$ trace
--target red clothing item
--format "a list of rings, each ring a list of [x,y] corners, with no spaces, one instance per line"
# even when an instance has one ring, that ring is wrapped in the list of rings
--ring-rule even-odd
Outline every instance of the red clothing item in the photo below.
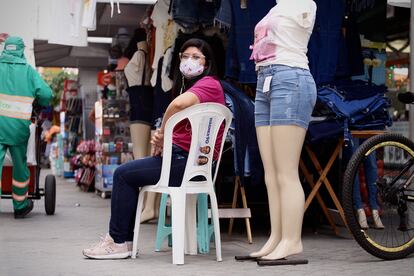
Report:
[[[205,76],[194,84],[191,88],[190,88],[184,93],[192,93],[196,95],[201,103],[205,103],[209,102],[222,104],[225,105],[224,92],[222,87],[218,79],[214,77],[210,76]],[[191,140],[191,128],[189,120],[185,120],[176,125],[173,134],[173,143],[188,152],[190,148]],[[218,155],[223,136],[224,128],[224,123],[220,129],[216,142],[214,155],[213,156],[214,160],[218,160]]]

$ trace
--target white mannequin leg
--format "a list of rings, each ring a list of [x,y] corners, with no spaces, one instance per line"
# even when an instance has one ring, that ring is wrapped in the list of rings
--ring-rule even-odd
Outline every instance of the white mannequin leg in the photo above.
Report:
[[[133,145],[133,149],[134,159],[139,159],[146,156],[150,156],[150,143],[149,143],[151,135],[151,128],[149,125],[138,123],[132,123],[130,126],[131,138]],[[155,206],[157,195],[157,193],[147,192],[145,196],[144,207],[141,216],[141,222],[144,222],[153,219],[157,217],[157,213],[158,207]]]
[[[284,258],[291,255],[301,253],[303,249],[301,238],[301,233],[303,220],[305,199],[303,190],[300,182],[298,169],[301,151],[306,133],[306,130],[298,126],[291,125],[287,126],[272,126],[271,130],[273,157],[275,164],[276,180],[280,191],[281,225],[281,240],[275,249],[269,254],[262,258],[272,260]]]
[[[148,147],[150,139],[150,135],[151,131],[150,126],[145,124],[139,123],[131,123],[130,126],[131,140],[133,144],[133,151],[134,159],[139,159],[141,158],[149,155]]]
[[[280,205],[279,188],[276,181],[275,164],[273,159],[272,142],[271,132],[270,126],[264,126],[260,127],[257,127],[256,130],[260,152],[264,167],[265,175],[265,180],[268,197],[271,226],[271,233],[269,239],[260,250],[250,254],[251,257],[261,257],[271,253],[277,246],[281,238]]]

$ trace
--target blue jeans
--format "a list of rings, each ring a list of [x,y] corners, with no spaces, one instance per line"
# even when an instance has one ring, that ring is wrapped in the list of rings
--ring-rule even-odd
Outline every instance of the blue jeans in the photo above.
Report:
[[[243,10],[240,6],[240,0],[232,0],[230,1],[232,13],[232,23],[228,37],[228,44],[226,54],[226,58],[225,75],[242,83],[256,83],[257,79],[254,62],[249,60],[251,53],[249,46],[253,44],[254,40],[254,30],[255,26],[269,11],[275,4],[275,0],[248,1],[248,8]]]
[[[155,185],[158,181],[161,175],[162,157],[148,157],[128,162],[122,165],[115,170],[113,178],[113,187],[111,201],[111,215],[109,227],[109,233],[116,243],[122,243],[126,241],[132,241],[135,221],[136,210],[139,192],[137,188],[149,185]],[[188,156],[187,152],[173,145],[173,150],[170,175],[169,186],[179,187],[181,184]]]
[[[368,199],[371,209],[378,209],[377,196],[377,189],[376,182],[378,174],[376,155],[374,150],[369,156],[365,158],[363,162],[365,175],[365,180],[368,192]],[[363,208],[360,190],[359,174],[357,172],[355,179],[353,192],[354,206],[355,209],[359,209]],[[354,148],[353,146],[354,152],[361,141],[357,138],[353,138]]]
[[[209,1],[203,0],[196,0],[198,1],[190,0],[174,0],[171,4],[172,17],[178,24],[187,29],[192,29],[198,26],[199,24],[203,26],[208,26],[213,25],[214,17],[218,9],[220,4],[218,0]]]
[[[317,7],[315,25],[308,46],[308,54],[310,70],[315,80],[316,84],[322,84],[334,80],[335,74],[337,67],[342,23],[345,7],[344,1],[332,0],[315,0]]]

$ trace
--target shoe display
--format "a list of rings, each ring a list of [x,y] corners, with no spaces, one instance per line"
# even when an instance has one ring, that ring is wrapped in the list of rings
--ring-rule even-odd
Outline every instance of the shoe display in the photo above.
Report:
[[[15,210],[14,213],[15,220],[16,219],[21,219],[23,218],[30,213],[33,209],[34,204],[32,200],[30,199],[28,199],[28,205],[24,208],[19,210]]]
[[[358,209],[357,212],[358,223],[359,223],[361,228],[364,229],[368,229],[369,227],[367,221],[366,215],[364,209],[360,208],[362,209]]]
[[[123,259],[127,258],[131,256],[132,248],[132,242],[130,245],[126,242],[119,244],[115,243],[111,236],[107,233],[104,238],[102,237],[100,242],[90,248],[82,250],[83,255],[89,258],[94,259]]]
[[[374,224],[374,228],[379,229],[383,229],[385,228],[380,218],[378,210],[374,209],[372,211],[372,215]]]

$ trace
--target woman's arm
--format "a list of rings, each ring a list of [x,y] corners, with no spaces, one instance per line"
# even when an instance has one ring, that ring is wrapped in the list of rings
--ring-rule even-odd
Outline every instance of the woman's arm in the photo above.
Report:
[[[159,155],[162,150],[163,142],[165,125],[169,118],[176,113],[181,111],[190,106],[200,103],[199,98],[194,94],[189,91],[182,94],[176,98],[171,102],[167,108],[163,118],[161,128],[156,131],[151,139],[151,143],[153,147],[151,155]]]

